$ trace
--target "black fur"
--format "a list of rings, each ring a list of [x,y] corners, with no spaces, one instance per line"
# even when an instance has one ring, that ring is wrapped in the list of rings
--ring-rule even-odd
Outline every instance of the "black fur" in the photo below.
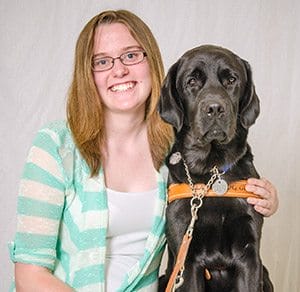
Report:
[[[185,53],[170,69],[163,84],[159,109],[161,117],[167,122],[173,125],[176,136],[175,142],[167,161],[169,169],[169,183],[188,182],[182,161],[174,165],[169,164],[169,158],[172,153],[179,151],[186,161],[194,183],[207,183],[211,175],[210,171],[215,165],[220,169],[231,167],[223,176],[227,183],[251,177],[259,177],[254,165],[251,149],[247,142],[248,129],[255,121],[259,113],[259,101],[253,84],[251,70],[249,64],[230,51],[220,47],[208,45],[195,48]],[[221,292],[238,291],[243,292],[274,291],[266,269],[262,264],[259,251],[263,217],[254,210],[244,199],[236,198],[204,198],[203,206],[199,210],[192,241],[185,264],[184,279],[184,285],[176,291],[208,291]],[[190,199],[181,199],[173,202],[167,206],[167,220],[168,264],[165,276],[160,279],[160,291],[164,291],[173,268],[181,241],[191,218],[190,211]],[[204,268],[208,268],[213,278],[207,282],[204,277]]]

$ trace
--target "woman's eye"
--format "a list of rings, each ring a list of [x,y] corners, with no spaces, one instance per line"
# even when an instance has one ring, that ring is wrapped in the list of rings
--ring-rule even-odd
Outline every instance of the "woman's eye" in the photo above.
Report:
[[[138,54],[134,52],[129,52],[125,54],[125,59],[131,61],[137,59],[137,56]]]
[[[98,66],[102,66],[107,64],[108,62],[108,60],[106,59],[96,59],[93,61],[94,65]]]
[[[107,64],[107,60],[105,59],[101,59],[97,61],[98,66],[99,65],[103,65]]]

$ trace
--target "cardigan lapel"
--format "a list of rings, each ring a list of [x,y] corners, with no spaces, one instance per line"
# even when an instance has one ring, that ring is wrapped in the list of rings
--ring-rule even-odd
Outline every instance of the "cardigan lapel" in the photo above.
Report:
[[[166,197],[166,187],[168,172],[167,168],[164,164],[156,174],[158,189],[158,194],[157,194],[154,212],[154,217],[152,223],[152,227],[147,239],[145,247],[144,254],[142,257],[127,274],[123,283],[119,290],[120,291],[135,291],[135,287],[140,284],[144,277],[156,271],[159,267],[161,259],[163,253],[166,240],[165,237],[165,215],[167,198]]]

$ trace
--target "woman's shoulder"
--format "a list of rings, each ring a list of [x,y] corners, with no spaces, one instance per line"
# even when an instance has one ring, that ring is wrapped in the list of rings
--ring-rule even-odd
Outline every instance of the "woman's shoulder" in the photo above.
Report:
[[[38,131],[33,142],[32,149],[39,149],[38,153],[45,153],[50,154],[46,157],[51,157],[62,165],[64,169],[64,173],[67,174],[67,177],[72,177],[73,167],[75,157],[76,147],[71,134],[67,121],[63,120],[59,120],[48,123],[41,127]]]
[[[55,120],[57,121],[52,121],[45,124],[40,128],[39,132],[51,131],[52,132],[57,134],[61,136],[61,135],[65,135],[66,133],[70,131],[66,120]]]
[[[42,139],[46,142],[45,136],[46,136],[52,140],[56,145],[60,147],[63,146],[69,148],[73,148],[74,146],[73,138],[72,137],[71,132],[68,126],[67,121],[63,120],[59,120],[57,121],[53,121],[48,123],[41,127],[37,133],[36,138],[37,139]]]

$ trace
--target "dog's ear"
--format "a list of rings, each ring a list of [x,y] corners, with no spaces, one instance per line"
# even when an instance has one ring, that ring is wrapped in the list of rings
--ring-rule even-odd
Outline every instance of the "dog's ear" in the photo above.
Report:
[[[243,61],[247,74],[247,81],[245,89],[243,96],[240,101],[239,109],[240,119],[242,126],[246,129],[247,129],[252,125],[253,125],[257,118],[259,114],[260,110],[259,99],[256,93],[254,84],[252,78],[252,73],[251,68],[248,62],[244,60]]]
[[[177,72],[179,61],[172,65],[167,74],[166,78],[165,78],[162,86],[159,104],[158,108],[160,115],[164,121],[172,125],[176,130],[178,132],[181,130],[183,123],[184,116],[182,103],[180,99],[179,93],[178,93],[176,84],[177,76]]]

